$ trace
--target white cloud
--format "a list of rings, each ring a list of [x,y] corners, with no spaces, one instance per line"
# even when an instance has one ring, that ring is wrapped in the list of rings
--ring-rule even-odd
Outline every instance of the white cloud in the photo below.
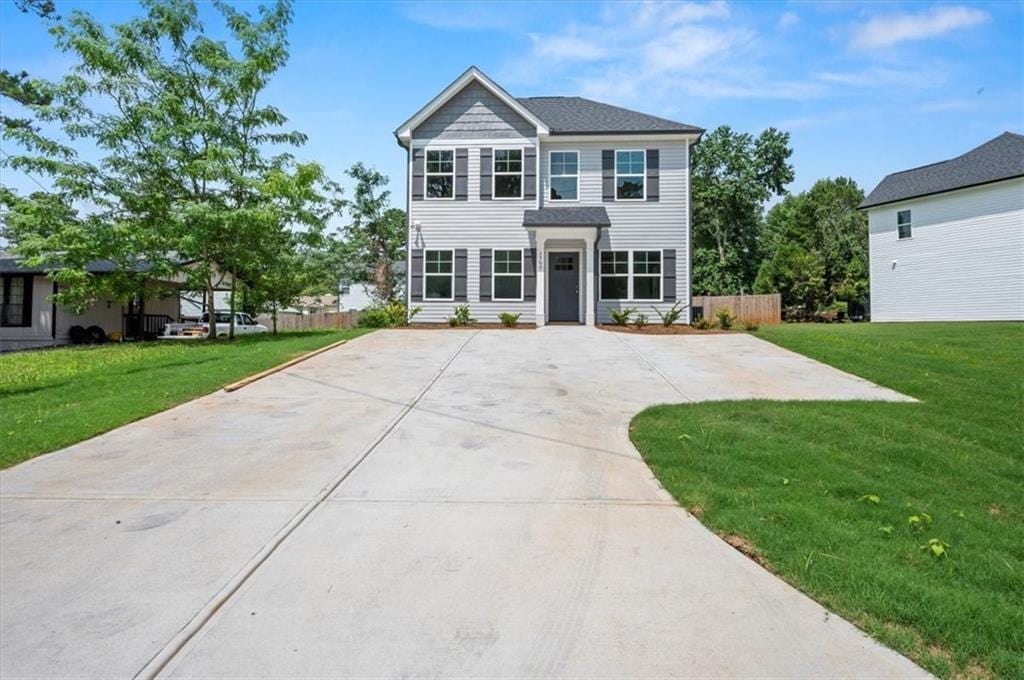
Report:
[[[559,62],[578,61],[592,61],[602,59],[608,55],[608,50],[597,42],[575,35],[552,35],[530,34],[533,45],[533,53],[538,57]]]
[[[778,19],[776,29],[782,31],[791,28],[800,22],[800,17],[794,12],[788,11],[782,14]]]
[[[875,49],[889,47],[902,42],[927,39],[944,35],[957,30],[976,26],[987,21],[990,17],[987,13],[979,9],[963,6],[938,6],[925,11],[913,14],[893,14],[875,17],[867,22],[856,27],[850,44],[857,49]]]
[[[730,50],[753,39],[753,33],[743,29],[722,29],[697,26],[686,26],[672,31],[651,41],[644,49],[645,62],[647,70],[655,74],[690,69],[715,57],[726,55]]]

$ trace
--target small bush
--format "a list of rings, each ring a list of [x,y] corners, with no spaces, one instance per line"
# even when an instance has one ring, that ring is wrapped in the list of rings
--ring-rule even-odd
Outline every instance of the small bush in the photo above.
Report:
[[[453,315],[447,319],[450,326],[454,327],[461,326],[465,326],[475,322],[475,319],[471,318],[470,313],[470,309],[468,304],[463,304],[455,307],[454,306]]]
[[[634,321],[636,328],[641,329],[648,325],[648,317],[642,313],[638,313],[635,318]]]
[[[625,308],[621,309],[610,309],[610,315],[613,321],[617,325],[624,326],[628,324],[632,315],[636,312],[636,308]]]
[[[360,312],[358,323],[359,327],[376,328],[386,328],[406,325],[407,319],[406,306],[399,302],[394,302],[383,305],[367,308]],[[409,319],[422,309],[419,306],[409,312]]]
[[[515,313],[501,312],[499,316],[501,322],[505,327],[512,328],[516,326],[521,315],[520,313]]]
[[[749,321],[743,321],[742,326],[743,330],[749,332],[753,332],[758,330],[759,326],[757,323]]]
[[[723,307],[716,312],[716,316],[718,325],[721,329],[726,330],[731,329],[736,320],[736,319],[729,308]]]
[[[672,325],[679,319],[682,314],[683,310],[687,309],[689,305],[681,306],[683,302],[679,301],[674,304],[670,309],[664,312],[653,306],[651,307],[659,317],[663,325],[667,327]]]
[[[714,324],[708,319],[703,317],[692,323],[693,327],[702,330],[708,330],[714,327]]]

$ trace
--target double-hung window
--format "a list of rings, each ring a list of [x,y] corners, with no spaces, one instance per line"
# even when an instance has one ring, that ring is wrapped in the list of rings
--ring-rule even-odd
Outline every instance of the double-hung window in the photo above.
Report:
[[[602,251],[600,255],[600,300],[658,301],[662,299],[662,254],[660,250],[648,251]]]
[[[623,300],[629,298],[629,251],[602,251],[600,261],[600,299],[605,300]]]
[[[645,200],[645,192],[646,152],[642,150],[615,151],[615,168],[616,200]]]
[[[514,250],[495,250],[493,254],[493,300],[523,300],[523,253],[521,249]]]
[[[454,270],[453,266],[454,250],[426,250],[424,254],[424,299],[439,300],[452,300],[454,287]]]
[[[633,251],[632,256],[633,269],[632,274],[632,300],[661,300],[661,251]]]
[[[901,210],[897,214],[898,239],[906,239],[911,238],[912,234],[911,215],[911,210]]]
[[[550,151],[549,171],[550,201],[574,201],[578,199],[579,160],[578,151]]]
[[[426,150],[425,173],[426,199],[454,199],[454,150]]]
[[[495,198],[522,198],[523,184],[523,149],[495,149],[493,158],[494,194]]]
[[[0,326],[11,327],[22,327],[31,325],[31,287],[33,279],[31,276],[19,275],[15,276],[5,276],[0,281]]]

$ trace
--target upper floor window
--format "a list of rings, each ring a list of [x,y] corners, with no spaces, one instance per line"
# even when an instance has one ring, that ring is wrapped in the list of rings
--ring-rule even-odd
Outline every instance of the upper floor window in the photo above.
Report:
[[[523,187],[523,149],[495,149],[493,158],[494,166],[494,198],[521,198]]]
[[[911,219],[911,210],[905,210],[897,212],[898,239],[905,239],[910,238],[912,234]]]
[[[642,150],[631,150],[627,151],[616,151],[615,179],[616,183],[616,200],[645,200],[645,192],[646,153]]]
[[[454,250],[426,250],[424,254],[424,299],[447,300],[453,300],[454,280],[454,271],[453,267],[454,255]]]
[[[425,173],[426,199],[449,199],[454,197],[454,150],[427,150],[426,155]]]
[[[579,160],[578,151],[551,151],[550,155],[549,172],[550,194],[550,201],[574,201],[578,199]]]
[[[521,249],[514,250],[495,250],[493,258],[493,283],[494,289],[493,300],[522,300],[523,278],[523,254]]]

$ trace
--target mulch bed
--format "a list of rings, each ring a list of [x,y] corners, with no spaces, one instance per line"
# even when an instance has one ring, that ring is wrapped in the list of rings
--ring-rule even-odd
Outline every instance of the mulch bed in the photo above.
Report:
[[[523,323],[519,324],[513,327],[507,327],[500,323],[473,323],[462,326],[451,326],[447,323],[440,322],[426,323],[419,323],[415,322],[407,326],[399,327],[403,329],[427,329],[436,330],[440,329],[451,330],[484,329],[515,330],[536,330],[536,324]]]
[[[634,325],[625,326],[613,324],[598,324],[597,327],[602,330],[622,333],[656,335],[700,335],[723,334],[734,332],[720,329],[698,329],[688,325],[680,324],[674,324],[667,327],[659,323],[657,324],[650,324],[642,328],[638,328]]]

